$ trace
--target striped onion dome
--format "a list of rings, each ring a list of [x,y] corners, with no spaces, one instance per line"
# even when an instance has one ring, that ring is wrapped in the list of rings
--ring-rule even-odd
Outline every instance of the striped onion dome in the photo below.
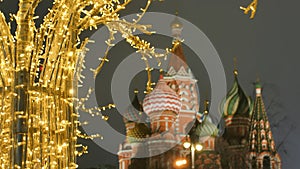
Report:
[[[145,96],[143,103],[144,112],[148,115],[156,111],[162,111],[169,110],[174,112],[177,114],[178,114],[181,108],[181,103],[180,98],[176,93],[176,92],[171,89],[162,79],[160,79],[157,84],[155,88],[152,92]]]
[[[246,95],[245,93],[238,82],[237,73],[236,69],[234,72],[235,76],[234,81],[234,83],[231,89],[228,93],[226,97],[221,106],[221,112],[222,112],[226,122],[226,124],[230,124],[231,119],[235,116],[250,117],[250,116],[252,112],[252,105],[251,98],[247,96]]]
[[[131,105],[128,106],[127,110],[123,115],[123,120],[125,123],[134,122],[141,122],[145,121],[145,120],[147,116],[143,111],[142,105],[140,104],[137,93],[139,92],[135,91],[135,95],[133,100],[132,101]]]
[[[135,127],[130,130],[129,131],[127,137],[129,143],[140,142],[144,142],[147,137],[147,136],[151,134],[151,132],[147,125],[143,123],[136,123]]]

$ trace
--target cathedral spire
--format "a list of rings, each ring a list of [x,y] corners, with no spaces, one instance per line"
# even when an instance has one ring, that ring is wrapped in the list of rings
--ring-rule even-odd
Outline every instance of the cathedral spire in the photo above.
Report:
[[[260,83],[260,79],[258,77],[255,84],[256,92],[256,97],[257,97],[261,96],[261,92],[262,88]]]
[[[233,60],[234,62],[234,71],[233,72],[235,77],[237,77],[238,73],[237,66],[237,59],[235,56]]]
[[[168,73],[168,75],[172,76],[175,75],[186,76],[190,76],[187,64],[186,63],[186,58],[183,51],[182,45],[182,41],[181,34],[183,29],[183,25],[180,21],[177,13],[175,18],[171,23],[171,27],[173,39],[172,53],[169,60]]]
[[[180,21],[178,16],[178,12],[176,12],[176,16],[174,20],[172,21],[170,25],[172,29],[172,35],[174,39],[175,40],[181,40],[181,34],[183,29],[183,25],[181,21]]]
[[[262,89],[261,85],[259,81],[258,80],[255,84],[256,97],[255,98],[253,113],[251,121],[250,135],[251,145],[250,149],[255,152],[260,153],[263,151],[266,151],[275,152],[275,147],[276,146],[272,145],[273,139],[273,135],[272,137],[270,126],[262,97],[261,91]]]
[[[272,166],[278,166],[274,168],[280,168],[281,168],[280,163],[280,158],[277,152],[276,151],[275,144],[266,111],[262,96],[262,87],[258,79],[255,84],[255,89],[256,93],[253,112],[251,120],[250,133],[249,138],[249,142],[250,148],[249,146],[250,154],[250,160],[252,160],[252,168],[258,167],[259,168],[273,168]]]

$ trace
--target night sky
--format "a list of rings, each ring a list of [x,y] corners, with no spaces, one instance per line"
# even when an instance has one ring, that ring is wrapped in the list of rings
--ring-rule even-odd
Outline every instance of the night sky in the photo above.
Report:
[[[177,10],[180,17],[190,22],[198,27],[209,39],[218,53],[222,62],[226,74],[227,84],[227,90],[231,87],[233,80],[233,57],[237,57],[238,62],[237,67],[239,71],[239,82],[247,94],[253,96],[253,82],[259,77],[263,85],[263,95],[275,141],[282,159],[282,164],[284,169],[298,169],[297,165],[299,158],[300,147],[298,143],[300,139],[299,113],[298,104],[300,92],[299,67],[300,59],[298,54],[300,34],[299,14],[298,9],[300,5],[300,1],[291,1],[271,0],[273,1],[260,0],[258,6],[258,10],[254,20],[250,20],[248,15],[244,15],[239,8],[240,5],[246,5],[250,3],[250,0],[229,0],[225,1],[209,0],[166,0],[163,2],[154,1],[148,12],[157,12],[166,13],[174,15]],[[112,75],[114,71],[124,58],[134,52],[123,40],[110,51],[110,62],[104,66],[102,73],[98,75],[95,82],[96,88],[96,96],[99,105],[104,105],[112,102],[112,98],[110,94]],[[188,45],[184,44],[184,51],[189,65],[198,81],[201,103],[205,99],[210,99],[212,89],[209,79],[210,78],[202,62]],[[104,164],[118,165],[116,156],[107,152],[91,141],[86,140],[80,141],[89,145],[89,154],[82,157],[78,158],[79,168],[89,168]],[[172,38],[166,36],[155,34],[152,36],[141,36],[149,41],[156,47],[163,49],[170,46]],[[124,125],[120,114],[115,110],[111,110],[104,113],[110,116],[108,123],[115,129],[121,133],[124,133]],[[144,72],[141,72],[132,79],[130,86],[126,90],[132,99],[132,89],[137,88],[142,91],[145,85],[146,78]],[[4,12],[7,17],[9,12],[15,13],[18,7],[16,0],[4,0],[0,5],[0,10]],[[139,12],[139,8],[145,4],[145,0],[133,0],[126,10],[121,13],[121,17],[127,15]],[[51,6],[48,1],[42,1],[41,5],[37,10],[37,15],[44,15],[48,11],[45,9]],[[82,37],[92,36],[95,31],[92,31],[83,33]],[[189,32],[183,32],[182,38],[190,36]],[[165,23],[169,27],[171,20],[166,20]],[[144,98],[143,94],[139,94],[140,99]],[[155,29],[155,23],[146,23],[152,24]],[[99,52],[96,57],[102,56]],[[101,133],[101,129],[97,130]]]

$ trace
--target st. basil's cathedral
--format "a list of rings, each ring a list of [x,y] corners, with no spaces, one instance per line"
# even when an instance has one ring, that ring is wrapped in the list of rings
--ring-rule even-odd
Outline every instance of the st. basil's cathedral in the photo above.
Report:
[[[201,169],[281,169],[281,160],[275,145],[263,100],[261,84],[257,81],[255,85],[255,96],[253,100],[244,92],[238,81],[238,71],[234,69],[234,80],[233,85],[220,105],[220,111],[225,122],[224,132],[220,132],[220,125],[214,124],[209,115],[207,101],[202,111],[199,110],[199,96],[195,78],[187,65],[182,46],[180,42],[183,25],[177,17],[171,24],[172,32],[176,46],[169,60],[168,68],[166,72],[162,72],[156,85],[153,91],[146,95],[142,103],[140,102],[136,92],[132,103],[124,114],[124,121],[126,128],[126,140],[120,146],[118,154],[119,158],[119,169],[191,169],[189,168]],[[202,147],[201,151],[192,150],[193,147],[187,149],[182,145],[187,141],[192,143],[197,142],[201,143]],[[181,166],[175,162],[179,159],[186,159],[186,163]],[[191,160],[193,155],[194,161]]]

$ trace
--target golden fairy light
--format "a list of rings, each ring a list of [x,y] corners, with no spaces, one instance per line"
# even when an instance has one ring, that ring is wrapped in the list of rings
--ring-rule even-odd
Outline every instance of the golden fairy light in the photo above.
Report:
[[[77,108],[91,114],[101,116],[104,121],[109,119],[100,112],[104,110],[114,108],[115,104],[99,107],[87,108],[83,105],[93,90],[88,91],[87,98],[76,99],[78,83],[83,78],[80,73],[83,66],[85,47],[89,40],[80,41],[79,36],[84,30],[96,28],[100,25],[105,25],[110,32],[110,38],[106,41],[108,46],[103,58],[100,62],[99,67],[95,70],[95,74],[99,73],[104,63],[108,61],[107,56],[109,48],[113,45],[114,35],[119,32],[133,48],[147,57],[161,57],[149,43],[134,35],[134,31],[138,30],[144,33],[152,34],[146,29],[150,26],[137,24],[149,6],[152,0],[146,1],[147,3],[135,20],[129,22],[119,18],[118,12],[124,9],[132,0],[125,0],[121,2],[117,0],[54,0],[53,6],[45,17],[39,28],[35,27],[35,10],[41,0],[20,0],[17,14],[11,15],[11,19],[15,20],[18,25],[14,37],[11,33],[10,24],[6,23],[4,14],[0,12],[0,95],[1,99],[0,106],[0,168],[77,168],[76,157],[88,152],[87,147],[76,144],[78,138],[90,139],[101,136],[97,134],[90,136],[80,133]]]
[[[152,81],[152,74],[153,68],[150,67],[147,57],[143,54],[142,53],[142,58],[140,59],[144,60],[145,64],[145,69],[147,73],[147,77],[146,90],[144,92],[145,94],[149,94],[153,89],[153,86],[157,83],[153,82]],[[172,42],[172,47],[171,49],[167,48],[166,49],[165,48],[166,52],[163,56],[164,56],[164,60],[166,60],[169,53],[174,51],[181,42],[183,42],[183,40],[176,40]],[[160,57],[155,57],[159,67],[160,65],[161,67],[161,62]],[[163,71],[163,69],[160,69],[161,74]],[[150,57],[151,59],[151,56]]]

